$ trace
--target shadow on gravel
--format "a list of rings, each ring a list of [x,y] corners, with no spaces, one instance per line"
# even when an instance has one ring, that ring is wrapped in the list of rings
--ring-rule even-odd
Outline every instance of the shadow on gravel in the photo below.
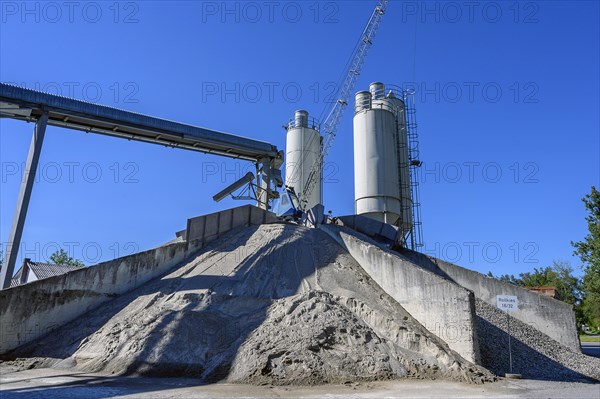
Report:
[[[36,358],[67,359],[76,352],[82,343],[108,323],[113,317],[121,312],[140,296],[149,295],[159,292],[169,291],[169,294],[174,293],[173,289],[165,290],[163,281],[166,276],[183,267],[204,253],[226,245],[231,238],[236,238],[243,229],[253,229],[246,227],[242,227],[230,231],[222,237],[193,252],[184,260],[162,274],[142,285],[111,300],[89,309],[81,316],[42,336],[29,343],[27,343],[4,354],[0,355],[0,361],[18,361],[23,359],[24,369],[47,367],[42,360],[35,360]],[[245,240],[237,239],[236,245],[245,245]],[[211,286],[214,282],[206,281],[204,285]],[[2,399],[5,391],[2,389]],[[207,275],[206,280],[211,278]]]
[[[592,383],[600,383],[600,382],[562,365],[554,360],[536,350],[512,335],[511,342],[512,352],[513,372],[521,374],[526,379]],[[478,325],[478,334],[480,338],[480,350],[483,366],[499,375],[509,372],[509,357],[507,333],[480,316],[476,316],[476,321]]]
[[[182,299],[188,302],[182,309],[164,312],[159,322],[153,325],[140,351],[133,354],[121,375],[139,375],[149,377],[193,377],[196,385],[203,385],[224,380],[229,375],[232,363],[239,348],[253,331],[265,321],[267,309],[273,300],[295,294],[303,280],[335,258],[314,260],[315,234],[321,240],[326,238],[323,233],[309,229],[300,234],[295,226],[284,226],[282,233],[271,242],[252,253],[234,253],[238,248],[242,248],[259,227],[252,226],[231,231],[161,276],[128,293],[119,296],[32,343],[21,347],[4,356],[5,360],[30,357],[65,359],[70,357],[98,331],[139,297],[160,294],[166,298],[184,292]],[[0,398],[31,398],[33,393],[42,397],[71,397],[102,398],[120,395],[114,388],[102,388],[102,382],[109,383],[112,377],[95,377],[41,388],[38,384],[35,393],[30,389],[1,389]],[[205,262],[217,264],[226,256],[237,256],[238,265],[232,275],[181,275],[173,278],[167,275],[185,266],[202,254],[212,250],[214,254]],[[295,273],[289,273],[289,263],[296,259],[311,259],[302,267],[296,267]],[[206,307],[198,310],[204,295],[195,293],[207,289],[213,294]],[[128,342],[121,342],[118,351]],[[161,351],[155,351],[160,344]],[[111,348],[104,348],[105,354]]]

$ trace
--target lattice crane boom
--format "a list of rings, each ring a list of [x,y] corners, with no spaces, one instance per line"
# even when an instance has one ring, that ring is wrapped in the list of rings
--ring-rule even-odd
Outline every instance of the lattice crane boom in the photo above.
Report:
[[[361,72],[365,60],[388,4],[388,0],[378,0],[366,26],[362,33],[356,46],[342,83],[339,87],[336,101],[323,123],[323,135],[324,137],[320,155],[311,167],[303,192],[298,194],[300,205],[303,209],[313,190],[320,180],[321,171],[325,160],[330,150],[337,133],[342,118],[352,91],[355,89],[356,82]]]

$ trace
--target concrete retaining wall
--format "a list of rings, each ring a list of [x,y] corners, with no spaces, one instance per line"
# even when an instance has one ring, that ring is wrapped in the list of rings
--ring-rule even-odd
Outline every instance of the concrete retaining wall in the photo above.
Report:
[[[362,234],[343,227],[331,225],[321,225],[320,228],[327,233],[346,250],[377,283],[427,329],[448,343],[449,347],[471,362],[480,363],[478,342],[475,333],[475,307],[473,293],[457,285],[415,265],[395,254],[390,252]]]
[[[404,255],[418,265],[462,286],[467,289],[472,291],[476,297],[496,307],[496,295],[512,295],[517,296],[519,303],[519,311],[510,314],[523,322],[537,329],[566,346],[578,351],[580,350],[574,313],[572,306],[544,295],[486,276],[482,274],[444,261],[415,252],[409,252]]]
[[[56,276],[0,291],[0,354],[4,353],[48,333],[105,302],[137,287],[169,270],[187,257],[186,242],[161,247]]]
[[[234,228],[278,220],[269,212],[248,205],[188,220],[188,231],[192,240],[170,244],[61,275],[0,291],[0,355],[44,335],[119,295],[129,291],[165,273],[195,254],[206,244]]]

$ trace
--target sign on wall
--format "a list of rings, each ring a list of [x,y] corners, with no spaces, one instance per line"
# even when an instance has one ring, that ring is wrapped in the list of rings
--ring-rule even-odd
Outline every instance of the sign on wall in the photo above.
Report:
[[[497,308],[503,311],[509,312],[513,312],[518,310],[518,301],[517,296],[503,295],[497,295]]]

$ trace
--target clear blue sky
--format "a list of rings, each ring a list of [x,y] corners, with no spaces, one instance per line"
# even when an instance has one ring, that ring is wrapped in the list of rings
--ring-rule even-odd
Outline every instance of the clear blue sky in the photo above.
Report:
[[[599,180],[599,69],[599,2],[481,2],[472,8],[462,2],[391,2],[359,80],[357,92],[373,81],[416,85],[423,168],[421,195],[426,252],[483,272],[517,273],[564,259],[579,267],[569,242],[586,234],[585,213],[581,199]],[[268,141],[284,149],[285,133],[281,127],[296,109],[306,109],[316,117],[323,111],[332,81],[336,81],[373,6],[374,1],[330,2],[214,2],[80,2],[70,8],[61,2],[1,2],[0,80],[126,109]],[[34,188],[21,255],[43,260],[57,245],[73,249],[72,254],[88,264],[156,246],[173,238],[176,231],[184,228],[187,218],[242,204],[228,200],[215,204],[210,197],[245,172],[248,164],[227,159],[49,127],[41,156],[40,182]],[[5,246],[19,187],[19,167],[25,161],[33,125],[4,119],[0,123],[0,157],[2,165],[0,239]],[[337,215],[353,213],[352,110],[347,111],[326,169],[325,203]]]

